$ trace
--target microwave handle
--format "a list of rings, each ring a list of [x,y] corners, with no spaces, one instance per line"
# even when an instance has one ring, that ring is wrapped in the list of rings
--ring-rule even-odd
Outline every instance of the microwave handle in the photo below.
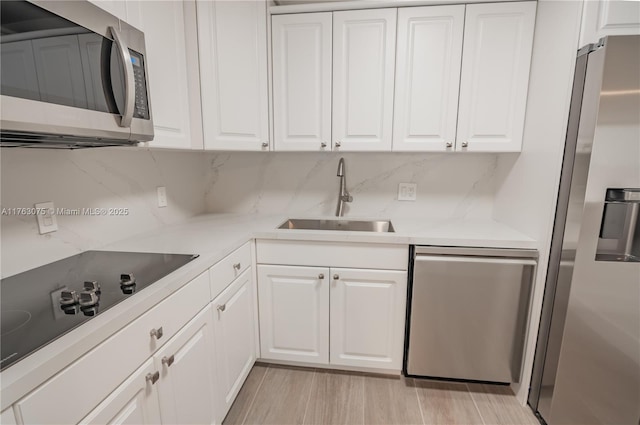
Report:
[[[120,127],[130,127],[134,112],[135,90],[135,82],[133,66],[128,47],[121,38],[118,30],[114,27],[110,25],[109,29],[117,47],[124,66],[125,76],[125,104],[120,123]]]

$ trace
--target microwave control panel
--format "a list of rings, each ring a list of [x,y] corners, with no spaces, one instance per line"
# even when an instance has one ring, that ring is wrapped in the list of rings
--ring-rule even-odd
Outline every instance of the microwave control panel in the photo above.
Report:
[[[135,97],[134,118],[150,119],[149,110],[149,103],[146,84],[145,71],[143,57],[141,54],[130,50],[131,61],[133,66],[135,82]]]

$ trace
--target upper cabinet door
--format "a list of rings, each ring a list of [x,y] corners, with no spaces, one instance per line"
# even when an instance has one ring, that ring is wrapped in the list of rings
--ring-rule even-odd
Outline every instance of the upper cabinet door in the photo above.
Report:
[[[485,151],[516,152],[521,150],[530,67],[536,7],[535,2],[515,2],[511,3],[481,4],[467,5],[464,36],[464,43],[456,144],[456,150],[469,151]]]
[[[331,86],[332,44],[332,12],[285,15],[273,15],[272,22],[274,121],[274,145],[276,150],[318,151],[331,150]]]
[[[396,71],[393,146],[393,151],[439,151],[452,150],[455,140],[458,103],[458,96],[464,25],[465,5],[400,8],[398,12],[398,33]]]
[[[269,144],[268,129],[268,114],[266,5],[264,1],[203,1],[197,1],[198,40],[199,41],[203,120],[205,149],[220,150],[259,150],[268,149]]]
[[[334,12],[333,39],[333,148],[337,150],[360,151],[387,151],[391,150],[395,53],[396,9],[376,9],[368,10]]]
[[[636,1],[607,0],[584,1],[581,30],[580,41],[579,47],[596,42],[602,37],[610,35],[636,35],[640,34],[640,2]]]
[[[202,149],[201,142],[199,146],[193,146],[190,125],[190,102],[199,102],[198,93],[189,93],[185,32],[186,28],[184,17],[183,2],[173,1],[166,2],[158,1],[126,1],[128,22],[142,30],[145,34],[146,55],[149,83],[149,88],[154,126],[154,140],[148,143],[150,147],[191,149],[192,147]]]

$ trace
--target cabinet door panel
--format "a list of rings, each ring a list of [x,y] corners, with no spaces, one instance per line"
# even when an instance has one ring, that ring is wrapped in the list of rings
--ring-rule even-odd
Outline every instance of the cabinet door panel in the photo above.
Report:
[[[333,127],[332,131],[334,146],[341,150],[360,151],[387,151],[391,149],[395,53],[396,9],[377,9],[369,10],[334,12],[333,39]]]
[[[482,4],[467,5],[466,12],[457,135],[456,142],[456,149],[466,151],[520,151],[522,142],[536,6],[535,2],[516,2],[512,3]]]
[[[261,357],[266,359],[287,360],[327,364],[329,359],[329,301],[328,268],[285,266],[258,265],[259,308],[260,320]]]
[[[214,321],[217,377],[217,398],[219,402],[218,414],[221,421],[231,406],[256,360],[255,353],[255,343],[254,288],[252,280],[252,270],[248,269],[240,276],[217,298],[212,303],[212,308]]]
[[[190,149],[192,145],[190,126],[189,90],[188,85],[184,11],[182,1],[127,1],[126,5],[129,23],[141,29],[145,34],[147,68],[149,72],[149,87],[154,125],[154,140],[148,144],[152,147]]]
[[[262,1],[197,1],[197,10],[202,94],[202,105],[205,145],[205,149],[232,150],[261,150],[263,141],[268,143],[267,64],[266,17],[266,3]]]
[[[14,412],[12,407],[10,407],[1,412],[0,415],[0,423],[4,425],[13,425],[17,424],[17,423]]]
[[[401,370],[402,366],[404,342],[407,273],[400,271],[394,271],[332,268],[331,298],[330,302],[331,308],[331,347],[330,364]]]
[[[210,307],[206,307],[194,318],[163,347],[154,357],[155,368],[160,371],[160,381],[158,382],[160,406],[163,423],[172,424],[209,424],[214,423],[214,411],[212,407],[212,402],[214,395],[212,370],[210,358],[213,354],[212,337],[212,325]]]
[[[602,37],[610,35],[635,35],[640,34],[640,2],[634,1],[610,0],[584,1],[580,40],[579,46],[584,46],[590,43],[595,43]]]
[[[131,425],[148,424],[159,424],[161,421],[157,390],[158,382],[154,384],[146,380],[146,376],[156,372],[152,359],[148,359],[143,365],[80,422],[82,424],[127,424]]]
[[[278,15],[272,16],[273,72],[274,111],[274,144],[276,150],[331,150],[331,95],[332,13],[307,13],[309,14]]]
[[[464,25],[464,4],[454,6],[402,8],[398,10],[398,36],[396,70],[393,151],[446,151],[448,143],[454,144],[455,140],[458,104],[458,97]]]

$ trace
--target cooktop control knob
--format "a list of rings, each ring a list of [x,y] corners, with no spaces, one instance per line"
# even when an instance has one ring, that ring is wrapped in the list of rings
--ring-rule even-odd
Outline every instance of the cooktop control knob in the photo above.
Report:
[[[94,292],[99,295],[101,292],[100,286],[97,281],[85,281],[83,285],[84,289],[84,291],[93,292]]]
[[[136,280],[132,272],[127,274],[121,274],[120,279],[120,285],[121,289],[124,294],[132,294],[135,292],[136,284]]]
[[[82,307],[90,307],[96,305],[99,301],[99,297],[97,293],[93,291],[84,291],[80,293],[79,298],[79,305]]]
[[[61,306],[69,306],[78,303],[78,297],[75,291],[61,291],[60,296],[61,294],[61,297],[60,302]]]

